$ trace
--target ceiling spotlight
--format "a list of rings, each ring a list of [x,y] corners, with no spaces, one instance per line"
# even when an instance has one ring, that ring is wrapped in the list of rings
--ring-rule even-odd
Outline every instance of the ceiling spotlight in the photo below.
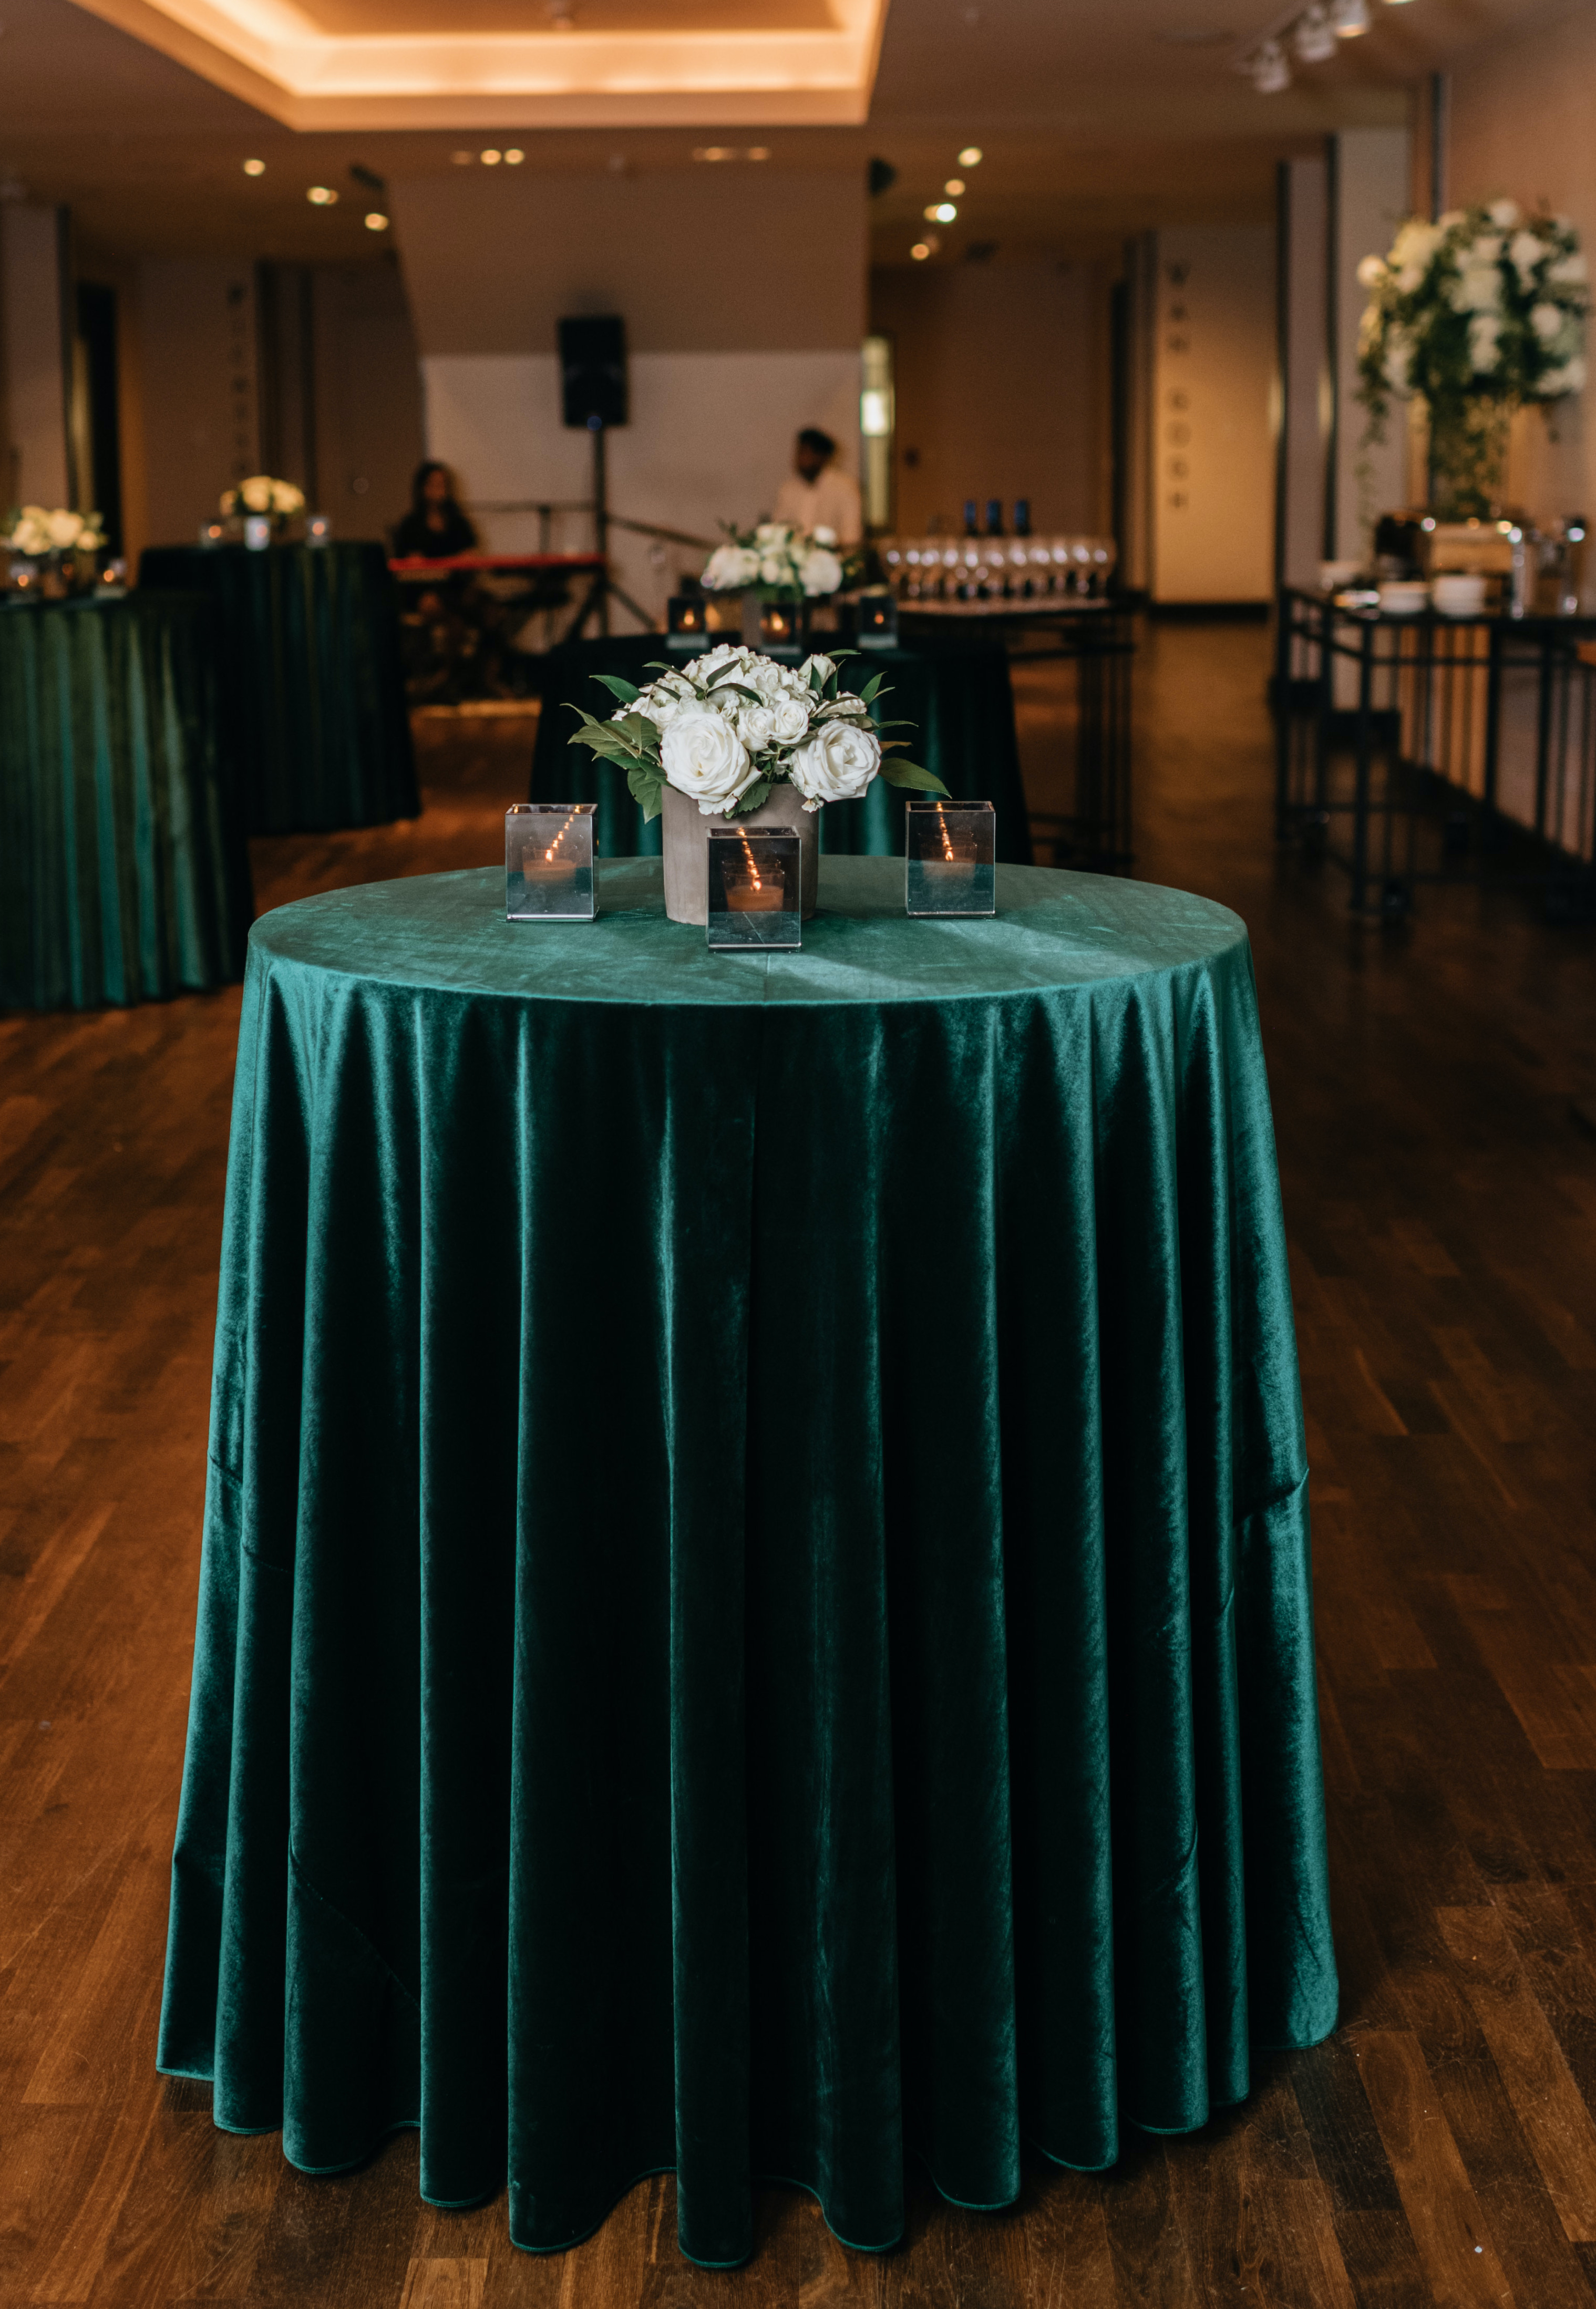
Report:
[[[966,184],[962,178],[951,177],[945,183],[944,191],[949,196],[956,198],[963,195],[966,189]]]
[[[307,192],[307,199],[312,204],[319,206],[329,206],[336,203],[339,196],[335,189],[324,186],[311,186]]]
[[[548,17],[552,29],[562,31],[573,29],[575,21],[575,7],[572,0],[548,0]]]
[[[1338,38],[1349,39],[1361,36],[1369,30],[1371,20],[1366,0],[1331,0],[1330,20]]]
[[[910,251],[911,257],[916,261],[924,261],[929,258],[932,252],[931,242],[924,240],[921,240],[913,245]]]
[[[525,154],[521,148],[507,148],[503,156],[505,163],[511,166],[520,165],[524,161]]]
[[[376,232],[386,230],[389,225],[388,216],[379,212],[374,211],[367,213],[364,219],[365,225],[368,229]]]
[[[455,151],[450,156],[453,163],[457,166],[468,166],[474,163],[475,155],[468,151]]]
[[[944,201],[926,206],[924,212],[924,218],[930,222],[950,223],[956,220],[957,209],[952,203]]]
[[[1249,68],[1255,90],[1260,93],[1270,94],[1281,92],[1290,86],[1291,76],[1286,56],[1278,41],[1271,39],[1262,44],[1250,61]]]
[[[983,157],[982,150],[978,146],[971,145],[961,150],[958,156],[958,165],[967,169],[974,168],[981,163]]]
[[[479,156],[482,165],[492,166],[499,165],[502,157],[501,152],[496,149],[490,148],[481,151]]]
[[[770,148],[763,146],[753,146],[746,149],[745,157],[749,162],[763,162],[770,158]]]
[[[693,149],[692,158],[695,161],[713,164],[734,160],[737,156],[736,148],[718,145],[709,145]]]
[[[258,177],[265,173],[266,164],[261,159],[253,158],[243,160],[242,166],[244,174],[252,177]]]
[[[1314,64],[1325,61],[1335,54],[1337,49],[1337,35],[1324,7],[1315,1],[1297,22],[1293,33],[1293,46],[1298,57],[1305,63]]]

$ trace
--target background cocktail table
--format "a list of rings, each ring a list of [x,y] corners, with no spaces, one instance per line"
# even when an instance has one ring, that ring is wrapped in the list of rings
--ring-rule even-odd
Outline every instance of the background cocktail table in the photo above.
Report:
[[[1019,2189],[1021,2141],[1082,2167],[1112,2163],[1129,2123],[1180,2132],[1249,2089],[1249,2046],[1309,2044],[1335,2022],[1313,1661],[1303,1428],[1271,1120],[1244,925],[1210,902],[1112,878],[1001,868],[994,920],[907,921],[897,860],[826,859],[801,954],[726,958],[664,916],[657,860],[607,861],[592,926],[506,925],[497,869],[398,881],[302,901],[256,923],[244,999],[219,1308],[204,1564],[160,2055],[166,2071],[214,2080],[218,2123],[270,2130],[306,2170],[347,2166],[395,2125],[420,2123],[424,2195],[453,2206],[508,2185],[511,2235],[543,2250],[577,2241],[640,2173],[674,2166],[682,2248],[708,2263],[747,2253],[752,2177],[803,2183],[846,2242],[880,2248],[898,2235],[906,2150],[963,2203],[997,2207]]]

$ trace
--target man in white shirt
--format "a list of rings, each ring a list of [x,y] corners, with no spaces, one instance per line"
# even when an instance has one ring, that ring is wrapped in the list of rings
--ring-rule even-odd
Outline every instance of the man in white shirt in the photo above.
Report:
[[[828,435],[816,428],[805,428],[797,437],[794,473],[778,489],[772,517],[811,532],[830,530],[837,543],[845,549],[859,544],[863,533],[861,496],[856,481],[834,465],[837,445]]]

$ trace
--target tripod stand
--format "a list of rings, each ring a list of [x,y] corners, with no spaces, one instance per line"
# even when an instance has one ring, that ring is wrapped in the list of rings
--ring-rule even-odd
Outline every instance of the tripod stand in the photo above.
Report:
[[[590,619],[596,617],[598,634],[607,636],[610,631],[610,603],[612,597],[629,611],[645,631],[655,631],[655,621],[612,576],[609,565],[609,531],[616,527],[660,540],[712,550],[712,542],[652,523],[637,522],[611,513],[608,506],[605,428],[600,418],[588,417],[593,457],[593,509],[595,551],[603,558],[603,566],[593,578],[586,596],[561,638],[566,642],[580,639]]]

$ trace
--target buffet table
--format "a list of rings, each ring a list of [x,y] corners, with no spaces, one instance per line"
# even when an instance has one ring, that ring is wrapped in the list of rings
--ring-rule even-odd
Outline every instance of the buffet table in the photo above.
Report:
[[[194,597],[136,595],[0,608],[0,1007],[84,1007],[216,987],[241,977],[252,905],[245,834],[219,760],[210,605]]]
[[[962,2204],[1002,2207],[1020,2189],[1022,2140],[1072,2166],[1112,2165],[1132,2124],[1182,2132],[1249,2091],[1250,2047],[1307,2045],[1335,2022],[1313,1658],[1305,1443],[1271,1121],[1245,929],[1208,901],[1102,878],[1000,868],[995,919],[906,921],[899,860],[828,858],[801,954],[722,956],[664,915],[657,860],[607,860],[590,925],[507,925],[497,869],[407,879],[302,900],[256,925],[243,1007],[222,1256],[200,1611],[159,2058],[166,2072],[213,2080],[219,2125],[273,2130],[304,2171],[348,2168],[395,2125],[420,2125],[422,2195],[455,2207],[507,2186],[511,2237],[541,2251],[579,2241],[639,2175],[673,2166],[682,2250],[714,2265],[750,2251],[750,2177],[802,2183],[849,2244],[880,2249],[900,2235],[906,2151]]]
[[[874,649],[843,661],[842,686],[857,691],[879,670],[892,695],[882,701],[884,713],[913,723],[911,751],[959,798],[991,800],[997,814],[998,857],[1005,862],[1028,863],[1032,854],[1007,656],[1001,645]],[[615,705],[594,677],[616,673],[640,686],[653,678],[646,667],[655,661],[691,667],[691,657],[672,657],[661,636],[642,633],[568,645],[548,655],[528,799],[596,802],[601,855],[659,854],[660,823],[646,824],[621,776],[568,741],[578,725],[573,705],[601,717]],[[821,813],[821,846],[829,855],[904,855],[904,791],[877,778],[860,802],[828,804]]]
[[[140,589],[179,588],[209,592],[217,611],[218,686],[224,759],[240,788],[251,834],[274,834],[372,826],[416,816],[420,809],[404,687],[395,590],[384,548],[377,543],[343,542],[317,548],[293,543],[255,552],[242,546],[150,548],[140,559]]]

